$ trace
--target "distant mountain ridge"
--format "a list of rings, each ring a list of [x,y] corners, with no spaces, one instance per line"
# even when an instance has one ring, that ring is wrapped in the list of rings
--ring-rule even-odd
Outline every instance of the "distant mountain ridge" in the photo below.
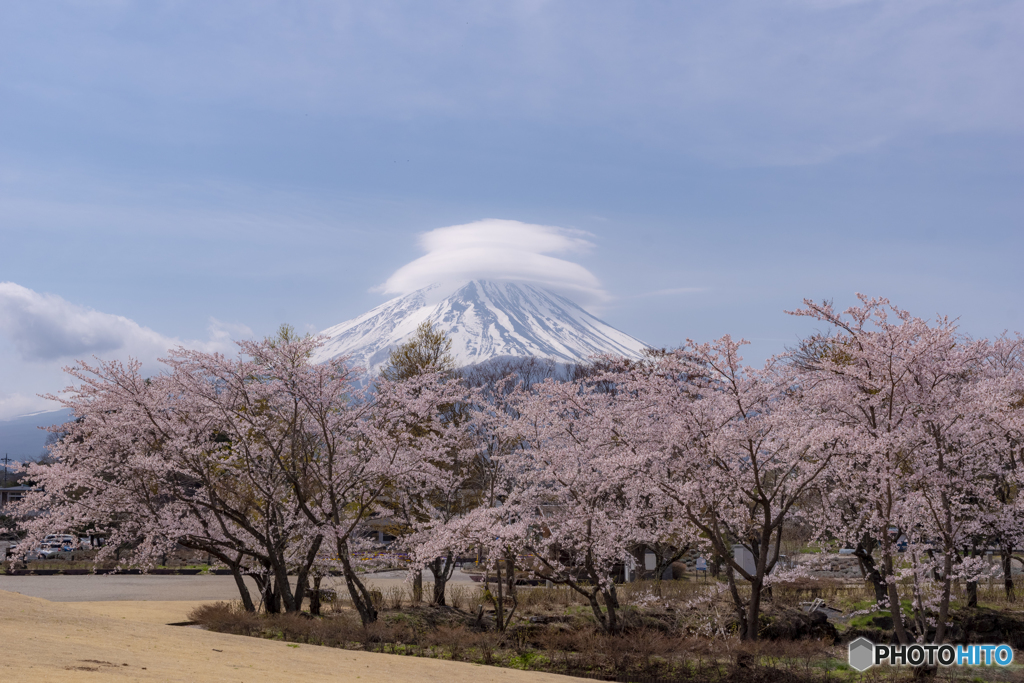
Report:
[[[422,322],[429,321],[452,339],[452,352],[460,368],[502,357],[539,357],[562,363],[578,363],[600,354],[611,354],[637,358],[648,345],[605,323],[565,297],[531,284],[516,282],[474,280],[460,286],[446,297],[437,284],[391,300],[358,317],[327,329],[320,333],[330,339],[315,354],[313,361],[319,363],[340,356],[348,356],[352,365],[363,368],[371,375],[376,374],[387,360],[391,350],[408,340]]]
[[[12,460],[34,460],[39,458],[44,452],[46,440],[49,434],[44,428],[49,426],[62,424],[71,419],[73,415],[69,409],[63,409],[18,417],[4,421],[0,421],[0,458],[8,454]]]

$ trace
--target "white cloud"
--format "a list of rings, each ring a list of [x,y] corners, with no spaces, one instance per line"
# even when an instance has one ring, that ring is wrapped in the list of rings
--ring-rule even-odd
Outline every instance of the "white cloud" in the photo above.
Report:
[[[56,410],[61,408],[60,404],[42,398],[38,396],[21,394],[0,395],[0,422],[17,417],[42,412]]]
[[[582,304],[598,302],[607,298],[597,278],[584,267],[576,263],[549,255],[583,252],[594,246],[583,237],[586,233],[510,220],[486,219],[478,222],[435,229],[420,235],[419,244],[428,253],[398,269],[378,290],[390,294],[405,294],[435,283],[454,284],[474,279],[507,280],[531,282],[565,294]]]
[[[73,304],[56,295],[39,293],[11,282],[0,283],[0,327],[25,361],[47,361],[65,358],[77,358],[126,350],[135,355],[149,356],[162,353],[179,342],[140,325],[125,317],[101,312]]]
[[[208,328],[211,340],[207,342],[193,342],[184,345],[194,348],[198,348],[197,344],[204,347],[208,350],[224,352],[235,349],[230,340],[249,338],[253,337],[253,330],[244,324],[223,322],[211,316]]]
[[[230,339],[251,336],[252,332],[247,326],[227,323],[211,318],[209,328],[210,340],[184,340],[166,336],[123,316],[98,311],[69,302],[58,295],[39,293],[12,282],[0,282],[0,331],[9,338],[22,358],[27,361],[48,361],[82,358],[95,355],[104,358],[123,358],[130,356],[145,361],[164,356],[170,348],[181,346],[207,351],[232,352],[234,347]]]
[[[0,358],[0,367],[6,375],[26,374],[38,379],[47,377],[45,391],[57,390],[61,385],[53,386],[52,381],[67,382],[67,377],[61,378],[57,369],[62,364],[95,356],[105,359],[125,359],[132,357],[141,360],[144,367],[155,371],[157,359],[166,356],[168,349],[180,346],[207,351],[234,353],[235,347],[230,339],[251,336],[251,330],[243,325],[231,325],[211,318],[208,340],[184,340],[166,336],[123,316],[98,311],[72,303],[57,295],[39,293],[12,282],[0,282],[0,334],[7,338],[20,362],[12,358]],[[0,393],[0,420],[36,411],[55,408],[53,404],[35,396],[17,392],[17,388],[8,381],[0,390],[16,393]]]

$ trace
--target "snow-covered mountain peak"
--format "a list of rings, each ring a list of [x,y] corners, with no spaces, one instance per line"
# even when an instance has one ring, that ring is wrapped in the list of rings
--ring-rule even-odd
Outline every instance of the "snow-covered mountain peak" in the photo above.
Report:
[[[567,363],[584,361],[597,354],[614,354],[636,358],[647,345],[600,320],[566,298],[532,284],[517,282],[474,280],[464,284],[448,295],[436,284],[391,300],[358,317],[325,330],[321,334],[330,338],[313,359],[316,363],[340,356],[348,356],[352,364],[375,374],[387,360],[391,350],[408,340],[422,322],[429,321],[452,339],[452,352],[459,366],[473,365],[503,356],[532,356]]]

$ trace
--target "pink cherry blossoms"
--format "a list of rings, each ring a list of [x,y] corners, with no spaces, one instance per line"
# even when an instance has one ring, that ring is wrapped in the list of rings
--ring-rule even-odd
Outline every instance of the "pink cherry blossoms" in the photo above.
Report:
[[[604,357],[574,376],[531,382],[516,374],[475,389],[451,371],[384,378],[361,390],[341,360],[313,366],[308,359],[320,340],[292,336],[241,344],[238,358],[180,350],[170,353],[163,373],[144,378],[137,363],[80,364],[68,370],[78,383],[60,400],[76,414],[53,449],[54,463],[30,468],[42,490],[22,502],[30,544],[52,531],[96,529],[109,535],[103,553],[148,566],[175,544],[206,551],[233,570],[246,607],[295,611],[326,570],[340,570],[364,623],[376,619],[376,608],[355,567],[354,547],[367,542],[367,525],[388,523],[416,569],[429,568],[435,576],[434,602],[444,603],[444,585],[459,555],[474,554],[495,572],[502,590],[514,593],[515,578],[529,577],[567,586],[586,597],[597,623],[609,633],[621,629],[615,584],[650,550],[670,558],[697,551],[723,568],[742,638],[757,639],[762,605],[785,572],[779,547],[788,528],[810,526],[821,544],[855,548],[882,609],[891,610],[899,640],[943,640],[955,583],[973,586],[991,566],[980,558],[994,547],[1006,556],[1023,543],[1020,458],[1024,441],[1024,342],[1018,337],[972,341],[948,319],[920,320],[878,298],[841,312],[810,302],[795,315],[810,316],[828,328],[758,368],[746,366],[732,337],[649,354],[640,361]],[[261,594],[249,596],[242,575],[256,576]],[[914,607],[908,622],[899,605],[908,599]]]

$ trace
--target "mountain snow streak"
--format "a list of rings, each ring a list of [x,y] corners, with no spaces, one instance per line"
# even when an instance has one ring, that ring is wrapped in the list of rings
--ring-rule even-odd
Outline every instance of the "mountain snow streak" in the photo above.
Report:
[[[391,300],[356,318],[327,329],[320,334],[330,338],[312,359],[319,363],[341,355],[349,356],[351,363],[375,375],[387,360],[391,350],[406,341],[424,320],[447,333],[453,342],[452,351],[459,366],[467,366],[504,356],[531,356],[550,359],[562,363],[580,362],[599,354],[613,354],[636,358],[647,345],[599,320],[566,298],[531,284],[475,280],[466,284],[438,303],[431,303],[439,297],[438,286],[434,285]]]

